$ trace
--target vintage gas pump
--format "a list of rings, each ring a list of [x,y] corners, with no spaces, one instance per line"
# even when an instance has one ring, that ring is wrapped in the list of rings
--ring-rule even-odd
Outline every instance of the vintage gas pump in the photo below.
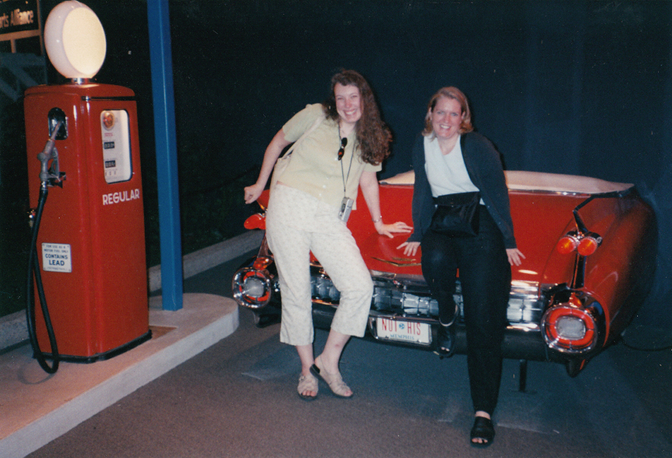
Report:
[[[90,82],[103,64],[106,50],[105,36],[101,23],[91,9],[77,1],[67,1],[55,6],[45,23],[45,44],[49,58],[56,69],[71,81],[67,84],[32,87],[26,91],[24,103],[31,207],[39,209],[35,216],[41,219],[33,224],[35,253],[30,260],[36,263],[34,275],[29,272],[29,282],[36,278],[34,300],[48,303],[47,322],[51,321],[57,349],[48,335],[44,312],[37,306],[35,312],[37,355],[58,361],[91,362],[112,357],[149,339],[147,276],[145,256],[143,204],[135,94],[128,88]]]

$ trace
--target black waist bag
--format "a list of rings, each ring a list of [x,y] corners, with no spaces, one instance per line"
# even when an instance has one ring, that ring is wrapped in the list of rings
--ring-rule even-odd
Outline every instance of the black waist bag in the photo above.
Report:
[[[465,193],[450,194],[437,197],[433,199],[437,206],[431,221],[430,230],[454,237],[473,237],[478,235],[479,227],[479,210],[480,196],[479,192],[469,192]]]

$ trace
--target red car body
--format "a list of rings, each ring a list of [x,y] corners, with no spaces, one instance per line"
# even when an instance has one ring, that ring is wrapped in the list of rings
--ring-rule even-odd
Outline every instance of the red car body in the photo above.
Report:
[[[565,363],[569,374],[575,376],[592,357],[617,340],[629,323],[650,289],[656,264],[657,228],[655,214],[631,184],[615,183],[587,177],[530,172],[506,171],[514,230],[518,247],[525,256],[523,263],[512,268],[512,286],[507,316],[509,322],[503,347],[505,357],[526,360],[555,361]],[[431,296],[422,276],[419,252],[414,258],[406,258],[398,248],[408,235],[387,238],[376,233],[361,192],[348,223],[373,278],[375,288],[369,320],[368,336],[380,341],[434,350],[436,345],[438,306]],[[263,241],[259,254],[235,274],[233,282],[234,296],[240,305],[253,309],[259,326],[278,321],[280,314],[280,293],[270,251]],[[408,172],[380,182],[381,210],[386,222],[403,221],[412,225],[411,208],[414,173]],[[313,260],[313,313],[316,326],[327,327],[338,304],[338,293],[317,261]],[[455,352],[464,354],[466,343],[463,325],[458,318]],[[245,227],[264,229],[263,213],[249,218]],[[267,191],[260,200],[262,207],[267,204]],[[462,313],[458,287],[456,298]]]

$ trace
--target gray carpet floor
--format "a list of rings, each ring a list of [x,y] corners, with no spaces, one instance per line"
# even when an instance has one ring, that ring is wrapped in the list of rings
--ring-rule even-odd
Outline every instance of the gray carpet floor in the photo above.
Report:
[[[346,349],[340,366],[344,377],[356,394],[352,399],[335,398],[323,383],[317,400],[305,403],[295,393],[300,363],[293,348],[278,343],[278,325],[259,330],[253,325],[251,312],[241,310],[240,327],[234,334],[152,382],[30,455],[36,457],[433,457],[672,457],[672,351],[639,351],[620,343],[596,357],[577,378],[570,378],[561,364],[529,362],[526,392],[518,391],[518,361],[506,360],[499,405],[494,417],[497,433],[494,444],[486,450],[470,448],[468,438],[472,417],[465,357],[460,355],[441,360],[433,353],[353,339]],[[185,292],[200,292],[230,296],[230,278],[242,257],[185,281]],[[629,332],[630,342],[643,347],[662,345],[670,333],[634,323]],[[326,339],[326,332],[317,330],[315,348],[319,352]]]

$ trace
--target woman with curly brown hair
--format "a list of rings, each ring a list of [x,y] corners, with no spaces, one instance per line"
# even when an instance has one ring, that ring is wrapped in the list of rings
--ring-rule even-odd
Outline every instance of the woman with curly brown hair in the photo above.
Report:
[[[342,350],[351,336],[363,337],[373,292],[371,277],[353,237],[346,225],[349,208],[355,200],[360,186],[375,228],[380,235],[392,237],[392,233],[412,231],[405,223],[384,224],[380,210],[377,174],[383,161],[389,155],[390,131],[382,121],[370,86],[360,74],[351,70],[344,70],[332,77],[330,98],[325,103],[309,105],[289,120],[275,136],[267,148],[257,182],[245,189],[245,203],[254,202],[262,192],[282,151],[294,141],[291,160],[272,187],[266,218],[266,236],[278,270],[282,299],[281,342],[296,346],[302,365],[297,394],[302,398],[310,401],[318,395],[318,381],[315,375],[322,378],[336,396],[349,397],[354,393],[342,380],[338,367]],[[340,293],[340,299],[325,346],[320,356],[314,358],[310,268],[310,252],[315,255]]]

